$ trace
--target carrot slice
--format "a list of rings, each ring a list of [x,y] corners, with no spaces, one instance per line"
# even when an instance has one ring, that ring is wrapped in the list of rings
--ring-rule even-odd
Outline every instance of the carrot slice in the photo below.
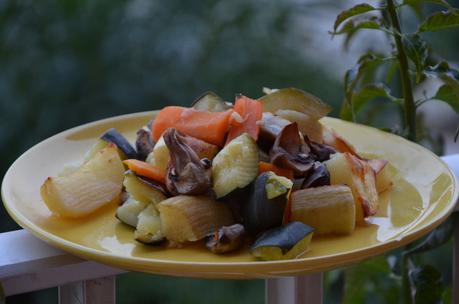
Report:
[[[165,183],[165,179],[166,173],[165,171],[148,163],[134,159],[128,159],[123,161],[124,164],[128,166],[128,168],[138,175],[146,177],[161,183],[163,184]]]
[[[228,130],[232,110],[228,110],[224,112],[216,112],[198,111],[194,109],[175,106],[169,106],[162,109],[155,118],[152,124],[152,136],[155,141],[159,139],[165,130],[169,128],[174,128],[183,133],[200,139],[206,142],[220,146],[222,146],[224,142],[225,136]]]
[[[270,171],[274,172],[277,175],[286,177],[292,180],[294,179],[293,171],[288,169],[278,167],[270,163],[269,163],[261,161],[259,163],[259,173]]]
[[[259,132],[259,126],[256,122],[262,119],[262,103],[256,100],[254,100],[242,95],[236,96],[236,101],[233,110],[239,114],[243,120],[243,123],[233,120],[230,124],[230,130],[227,139],[226,143],[228,144],[231,140],[239,136],[244,133],[248,133],[253,138],[257,140]]]

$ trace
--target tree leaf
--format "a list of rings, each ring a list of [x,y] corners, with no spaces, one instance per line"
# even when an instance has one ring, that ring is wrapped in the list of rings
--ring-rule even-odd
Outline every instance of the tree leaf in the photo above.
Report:
[[[383,83],[375,83],[367,85],[362,88],[357,92],[353,93],[352,100],[352,105],[354,113],[358,113],[367,103],[377,98],[386,98],[392,100],[397,99],[390,94],[390,89]],[[342,106],[340,115],[342,119],[348,120],[352,119],[352,112],[351,106],[347,102],[347,106]]]
[[[426,3],[428,3],[440,5],[447,8],[451,8],[451,6],[447,1],[443,0],[405,0],[402,5],[417,6]]]
[[[440,87],[437,92],[433,99],[437,99],[442,101],[446,103],[452,107],[458,114],[459,112],[459,88],[454,88],[456,87],[446,84]]]
[[[349,18],[358,15],[371,11],[376,10],[376,8],[366,3],[361,3],[363,4],[358,4],[340,13],[336,18],[334,25],[334,29],[335,33],[340,24]]]
[[[410,255],[424,252],[439,247],[449,241],[454,231],[454,229],[459,219],[459,212],[453,212],[448,219],[439,226],[429,233],[420,243],[413,247],[408,249],[403,252],[404,255]]]
[[[434,31],[440,30],[453,27],[459,27],[459,9],[451,9],[446,11],[437,12],[431,15],[420,24],[418,30],[419,32]]]
[[[409,277],[412,299],[413,303],[420,304],[424,304],[441,303],[444,287],[441,273],[436,269],[432,266],[428,265],[423,265],[425,266],[414,267],[409,270]]]
[[[398,284],[393,280],[391,280],[391,270],[389,264],[384,256],[380,256],[367,260],[346,269],[345,270],[345,278],[343,304],[352,303],[363,303],[368,292],[368,284],[375,281],[377,282],[384,281],[390,284]],[[373,284],[377,286],[381,284]]]
[[[414,64],[416,68],[416,81],[418,84],[421,80],[423,75],[423,71],[425,67],[428,54],[428,49],[426,41],[418,34],[410,34],[402,36],[402,42],[405,47],[406,53],[411,60]]]
[[[384,28],[382,24],[381,23],[379,18],[375,16],[370,16],[372,17],[359,18],[353,19],[348,21],[343,25],[339,31],[336,31],[332,32],[332,35],[339,35],[347,33],[353,33],[353,34],[357,31],[363,29],[380,29]]]

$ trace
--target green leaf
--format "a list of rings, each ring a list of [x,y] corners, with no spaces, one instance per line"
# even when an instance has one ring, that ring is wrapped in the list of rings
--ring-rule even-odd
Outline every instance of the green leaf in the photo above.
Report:
[[[377,286],[382,284],[371,284],[374,282],[390,284],[393,285],[398,283],[391,278],[391,270],[389,264],[384,256],[379,256],[368,260],[364,261],[349,268],[345,269],[345,278],[343,304],[354,303],[364,303],[365,297],[368,293],[369,289],[373,285]]]
[[[369,102],[377,98],[386,98],[391,100],[395,100],[397,99],[390,94],[390,89],[386,85],[382,83],[376,83],[367,85],[362,88],[357,92],[353,93],[352,98],[352,105],[353,109],[351,109],[351,105],[347,104],[341,108],[341,112],[340,115],[342,119],[348,120],[352,119],[352,110],[357,113]]]
[[[416,6],[426,3],[428,3],[440,5],[447,8],[451,8],[451,6],[447,1],[443,0],[405,0],[404,2],[403,0],[403,5]]]
[[[332,35],[339,35],[347,33],[351,33],[353,34],[357,31],[363,29],[382,29],[384,28],[380,21],[381,20],[377,17],[373,16],[368,18],[363,18],[350,20],[343,25],[339,31],[336,31],[332,32]]]
[[[433,99],[437,99],[442,101],[446,103],[452,107],[458,114],[459,112],[459,89],[447,84],[445,84],[440,87],[437,92]]]
[[[426,266],[414,267],[409,270],[409,278],[413,303],[420,304],[424,304],[441,303],[444,287],[441,273],[436,269],[432,266],[428,265],[424,265]]]
[[[434,31],[440,30],[453,27],[459,27],[459,9],[451,9],[446,11],[437,12],[428,17],[420,24],[418,30],[419,32]]]
[[[454,231],[454,229],[459,219],[459,212],[453,212],[448,219],[439,226],[429,233],[420,243],[413,247],[405,250],[403,254],[407,256],[410,255],[420,253],[434,249],[439,247],[449,241]]]
[[[336,31],[340,24],[349,18],[358,15],[371,11],[376,10],[376,8],[366,3],[361,3],[363,4],[358,4],[349,9],[342,12],[337,16],[334,25],[334,30],[336,33]]]
[[[410,34],[402,36],[402,41],[406,51],[407,56],[409,57],[414,64],[416,68],[416,81],[418,84],[421,80],[423,75],[423,71],[425,67],[428,54],[428,49],[426,41],[418,34]]]

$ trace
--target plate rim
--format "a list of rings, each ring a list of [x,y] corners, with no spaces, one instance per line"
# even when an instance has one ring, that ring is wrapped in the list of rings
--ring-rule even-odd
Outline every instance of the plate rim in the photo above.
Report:
[[[117,255],[117,254],[96,249],[79,244],[57,236],[39,227],[17,211],[8,203],[7,190],[10,183],[10,176],[19,162],[39,147],[59,137],[108,122],[151,115],[158,111],[144,111],[105,118],[80,125],[60,132],[39,142],[28,149],[17,158],[10,166],[2,179],[1,194],[3,204],[9,215],[23,228],[45,242],[74,255],[116,266],[130,264],[127,268],[135,266],[146,265],[150,266],[155,265],[161,268],[172,265],[176,268],[193,266],[202,267],[211,267],[215,277],[221,277],[214,273],[220,269],[237,266],[254,267],[262,265],[266,267],[273,265],[277,266],[310,264],[325,264],[325,260],[335,261],[323,268],[328,269],[354,263],[372,256],[378,255],[406,244],[423,236],[441,224],[454,210],[454,203],[458,201],[459,194],[458,179],[452,170],[442,159],[426,148],[399,136],[385,132],[373,127],[346,121],[330,117],[324,117],[323,120],[337,121],[341,123],[353,125],[381,133],[392,138],[400,140],[416,149],[420,149],[426,152],[445,168],[452,180],[451,208],[441,210],[429,225],[415,228],[407,228],[408,235],[354,250],[315,257],[288,260],[227,262],[180,261]],[[299,269],[298,273],[321,271],[312,266],[312,270]],[[194,273],[190,276],[201,277],[207,272],[202,270],[201,275]],[[272,275],[262,273],[256,277],[268,277]],[[153,272],[168,275],[167,271],[151,271]],[[342,260],[342,264],[334,260],[338,259]],[[118,259],[122,263],[115,263]],[[354,257],[357,253],[359,257]],[[285,275],[291,276],[291,273]]]

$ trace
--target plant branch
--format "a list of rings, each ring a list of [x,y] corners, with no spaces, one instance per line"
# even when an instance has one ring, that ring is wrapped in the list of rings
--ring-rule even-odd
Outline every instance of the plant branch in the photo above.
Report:
[[[397,54],[400,67],[400,74],[402,82],[402,86],[404,101],[404,113],[405,127],[407,130],[407,138],[413,141],[416,141],[416,106],[414,100],[412,86],[409,75],[408,71],[409,69],[408,64],[408,60],[405,51],[403,43],[400,35],[394,35],[395,43],[396,41]],[[392,26],[397,33],[402,33],[395,5],[393,0],[387,0],[387,10],[389,14],[391,20]]]

